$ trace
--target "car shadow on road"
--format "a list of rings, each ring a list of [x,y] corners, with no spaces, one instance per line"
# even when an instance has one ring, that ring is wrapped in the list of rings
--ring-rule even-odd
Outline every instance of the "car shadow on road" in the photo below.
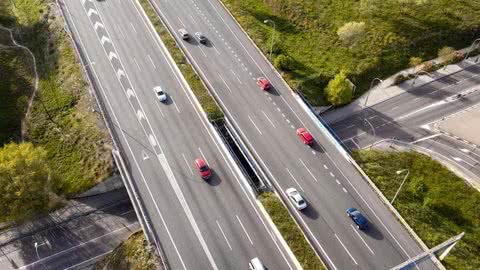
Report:
[[[299,212],[310,219],[315,220],[317,220],[319,218],[319,214],[317,210],[310,204],[305,208]]]
[[[375,224],[371,223],[370,223],[368,227],[368,229],[364,230],[364,234],[374,239],[379,240],[383,240],[384,238],[383,234],[379,231]]]
[[[274,84],[271,84],[270,89],[268,89],[267,93],[273,96],[278,96],[276,97],[280,96],[280,94],[273,85]]]
[[[322,153],[326,152],[325,151],[321,144],[317,141],[315,142],[310,146],[308,147],[312,150],[316,152]]]
[[[216,186],[220,185],[222,181],[220,176],[216,175],[215,171],[212,168],[211,170],[211,177],[207,180],[205,181],[211,186]]]

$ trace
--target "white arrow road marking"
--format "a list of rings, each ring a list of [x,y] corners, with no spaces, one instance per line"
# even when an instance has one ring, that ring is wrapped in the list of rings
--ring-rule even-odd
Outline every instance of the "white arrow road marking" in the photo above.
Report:
[[[142,151],[142,159],[145,160],[149,159],[149,157],[147,153],[143,150]]]
[[[101,43],[103,46],[105,42],[107,42],[111,43],[111,40],[106,36],[102,36],[101,41]]]
[[[129,88],[126,90],[127,98],[133,97],[131,96],[135,97],[135,95],[134,91],[130,88]]]
[[[118,69],[117,72],[117,76],[119,80],[121,77],[121,76],[125,76],[125,72],[121,69]]]
[[[140,110],[138,110],[137,113],[137,118],[140,120],[145,119],[145,117],[142,111]]]
[[[119,59],[118,58],[115,52],[111,51],[108,56],[110,61],[112,61],[113,58]]]
[[[100,22],[98,21],[96,21],[94,25],[95,30],[99,29],[97,28],[100,27],[101,27],[105,29],[104,25]]]
[[[87,14],[89,17],[93,14],[99,15],[98,14],[98,12],[94,9],[92,9],[90,8],[87,13]]]
[[[453,159],[458,162],[462,162],[467,164],[472,167],[475,167],[475,165],[468,162],[458,157],[456,157],[452,156]]]

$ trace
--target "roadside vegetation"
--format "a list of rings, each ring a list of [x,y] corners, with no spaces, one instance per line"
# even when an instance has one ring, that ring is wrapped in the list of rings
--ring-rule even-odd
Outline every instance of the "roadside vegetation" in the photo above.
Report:
[[[4,143],[11,141],[19,141],[21,138],[21,129],[22,121],[26,112],[29,98],[32,95],[34,82],[34,75],[32,59],[28,53],[23,49],[14,46],[11,40],[9,31],[0,29],[0,119],[0,146]]]
[[[39,88],[25,121],[25,134],[24,141],[33,146],[31,153],[41,152],[41,159],[45,161],[50,176],[57,180],[49,182],[48,193],[68,198],[91,187],[111,175],[113,166],[111,154],[111,142],[100,116],[93,111],[92,101],[88,93],[88,89],[69,37],[64,30],[63,18],[53,0],[17,0],[13,1],[0,1],[0,25],[14,30],[14,37],[17,42],[29,48],[35,56],[39,77]],[[12,143],[21,143],[20,138],[21,121],[25,116],[29,98],[34,90],[33,60],[25,50],[13,47],[4,47],[13,45],[8,32],[0,29],[0,115],[0,147],[3,147],[2,151],[13,151],[14,147],[6,147]],[[14,194],[21,197],[27,194],[24,186],[12,185],[2,193],[5,198]],[[32,199],[45,198],[40,193],[31,195],[20,202],[37,204]],[[52,205],[50,200],[43,205],[35,208],[40,211],[47,211]],[[21,177],[27,183],[28,178],[17,169],[15,177]],[[3,219],[14,220],[16,215],[6,213]],[[36,212],[35,211],[24,211],[30,216]],[[0,177],[2,182],[6,176],[2,174]],[[11,166],[11,164],[5,163],[0,166]],[[17,166],[23,166],[22,162],[17,162]],[[32,181],[28,184],[36,185]],[[24,206],[19,205],[20,210]]]
[[[461,48],[469,46],[475,39],[480,37],[480,1],[460,0],[368,0],[353,1],[341,0],[326,1],[311,0],[221,0],[233,14],[250,36],[265,54],[269,53],[272,34],[272,23],[264,20],[272,20],[276,26],[273,54],[273,63],[283,74],[290,86],[301,91],[313,105],[326,105],[333,101],[325,99],[324,90],[330,80],[343,71],[357,87],[355,95],[359,96],[369,88],[371,80],[376,77],[384,78],[408,67],[411,58],[416,57],[423,61],[437,57],[437,53],[447,46]],[[348,102],[344,99],[340,104]]]
[[[95,270],[151,270],[158,269],[157,266],[158,263],[156,258],[149,249],[146,244],[146,240],[142,231],[130,235],[131,236],[100,261],[96,263]]]
[[[288,211],[276,195],[270,192],[265,192],[261,194],[260,199],[267,212],[280,232],[304,270],[320,270],[325,269],[323,264],[320,260],[300,229],[297,224],[290,215]]]
[[[201,80],[187,60],[180,48],[178,48],[175,41],[160,19],[148,0],[139,0],[140,3],[153,25],[158,34],[172,56],[177,65],[199,101],[211,122],[212,121],[223,119],[223,113]]]
[[[425,155],[414,152],[396,152],[371,150],[356,151],[352,155],[362,168],[387,198],[391,200],[406,174],[397,175],[396,171],[406,169],[410,170],[410,174],[394,203],[394,206],[424,242],[430,247],[434,246],[464,231],[464,236],[445,259],[443,263],[449,269],[463,270],[472,269],[480,269],[480,209],[480,192],[466,184],[464,180],[453,173],[436,161]]]

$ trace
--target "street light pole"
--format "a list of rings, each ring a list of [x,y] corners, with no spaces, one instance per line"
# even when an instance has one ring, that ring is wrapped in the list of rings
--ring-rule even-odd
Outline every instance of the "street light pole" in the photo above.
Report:
[[[269,19],[265,19],[267,20],[264,20],[264,24],[266,24],[270,22],[272,23],[273,27],[272,35],[271,40],[271,45],[269,57],[271,62],[272,60],[272,54],[274,41],[274,37],[276,26],[275,22]]]
[[[391,202],[392,206],[394,202],[400,191],[409,175],[410,172],[409,169],[402,169],[404,170],[400,170],[396,172],[397,174],[398,175],[404,172],[405,171],[407,171],[407,173],[402,182],[400,186],[394,196]]]
[[[464,58],[465,61],[468,57],[470,53],[473,49],[473,48],[477,48],[480,44],[480,38],[478,38],[474,40],[469,48],[467,53]]]
[[[371,82],[370,87],[367,93],[367,95],[365,99],[364,106],[364,117],[366,120],[366,113],[365,109],[367,105],[368,100],[370,93],[372,90],[373,85],[375,81],[379,81],[379,83],[381,83],[384,81],[378,78],[374,78]]]

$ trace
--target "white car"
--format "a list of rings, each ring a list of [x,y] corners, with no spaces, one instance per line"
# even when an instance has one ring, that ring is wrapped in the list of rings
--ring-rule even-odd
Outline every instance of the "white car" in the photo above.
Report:
[[[291,201],[298,210],[302,210],[306,208],[307,206],[307,204],[305,200],[298,191],[294,188],[288,188],[285,192]]]
[[[179,29],[178,31],[180,35],[183,40],[187,40],[189,39],[189,35],[187,30],[183,28]]]
[[[162,89],[160,86],[156,86],[155,88],[154,86],[154,92],[155,92],[157,97],[160,102],[165,102],[167,99],[167,95]]]

